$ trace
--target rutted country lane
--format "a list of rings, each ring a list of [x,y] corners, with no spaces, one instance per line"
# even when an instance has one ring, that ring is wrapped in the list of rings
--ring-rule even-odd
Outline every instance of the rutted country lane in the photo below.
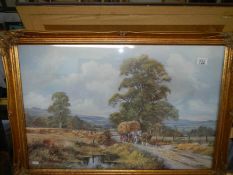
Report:
[[[135,147],[140,150],[151,154],[152,155],[156,156],[164,161],[166,168],[173,169],[201,169],[199,168],[207,169],[211,167],[212,159],[210,156],[202,155],[186,151],[180,150],[175,149],[174,146],[170,145],[160,146],[143,145],[139,144],[134,144]]]

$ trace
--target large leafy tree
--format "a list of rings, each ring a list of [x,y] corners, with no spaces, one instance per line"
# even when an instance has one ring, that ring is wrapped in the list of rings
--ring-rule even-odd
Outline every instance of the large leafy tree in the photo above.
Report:
[[[69,107],[70,105],[69,101],[69,97],[67,96],[65,92],[55,92],[52,96],[52,98],[53,104],[48,107],[48,112],[53,114],[52,119],[53,117],[53,121],[56,121],[57,125],[59,128],[63,128],[66,127],[67,121],[70,116],[70,111]]]
[[[110,120],[116,125],[123,121],[136,120],[140,122],[144,128],[153,128],[157,124],[162,124],[163,120],[171,118],[174,119],[178,119],[178,111],[167,100],[167,95],[171,92],[167,85],[171,79],[161,63],[155,60],[150,58],[146,55],[141,56],[136,58],[130,58],[125,60],[122,64],[120,68],[120,75],[124,77],[122,81],[119,86],[119,93],[114,94],[109,100],[109,104],[114,107],[119,105],[119,112],[112,113],[110,116]]]

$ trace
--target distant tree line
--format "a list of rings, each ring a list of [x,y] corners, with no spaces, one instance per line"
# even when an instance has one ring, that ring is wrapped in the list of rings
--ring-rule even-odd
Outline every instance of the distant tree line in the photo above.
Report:
[[[162,125],[159,129],[158,126],[156,130],[153,130],[153,134],[155,135],[169,137],[186,137],[184,136],[193,137],[204,137],[215,136],[215,130],[212,128],[203,126],[199,126],[198,128],[190,130],[191,131],[181,131],[176,128],[174,128]]]
[[[189,133],[188,131],[188,136],[191,137],[206,137],[206,141],[208,141],[208,137],[211,136],[215,136],[215,130],[211,128],[203,126],[201,126],[196,129],[192,129]]]

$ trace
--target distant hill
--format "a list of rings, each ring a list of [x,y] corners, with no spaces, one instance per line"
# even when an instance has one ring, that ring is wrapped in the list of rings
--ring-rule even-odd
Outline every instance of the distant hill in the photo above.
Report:
[[[105,117],[97,116],[80,115],[78,115],[80,119],[89,123],[93,124],[97,126],[100,126],[104,128],[111,128],[112,126],[110,123],[109,119]]]
[[[164,122],[165,125],[172,128],[176,128],[181,131],[190,131],[190,130],[198,128],[200,126],[202,126],[214,129],[215,131],[216,127],[216,121],[214,120],[199,121],[195,121],[189,120],[181,119],[176,121],[174,120],[168,120]]]
[[[189,120],[181,119],[176,121],[174,120],[168,120],[164,121],[164,125],[172,128],[176,128],[180,131],[189,131],[193,129],[197,129],[199,126],[203,126],[214,129],[215,131],[216,125],[216,121],[214,120],[199,121],[195,121]],[[109,118],[100,116],[92,116],[88,115],[74,114],[76,116],[81,120],[92,125],[105,128],[111,128],[112,126],[109,120]],[[29,118],[40,117],[47,117],[51,115],[51,114],[48,113],[46,109],[43,109],[34,107],[32,108],[26,108],[25,111],[27,115],[31,117]],[[84,122],[83,125],[85,125]]]
[[[49,116],[50,115],[46,109],[36,108],[38,107],[34,107],[30,108],[26,108],[25,111],[26,115],[28,115],[32,117],[36,117]]]

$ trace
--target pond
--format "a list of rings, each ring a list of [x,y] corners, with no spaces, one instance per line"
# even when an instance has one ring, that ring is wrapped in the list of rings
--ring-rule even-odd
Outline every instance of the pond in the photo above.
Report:
[[[83,157],[80,162],[64,162],[59,165],[55,163],[53,163],[53,166],[58,167],[64,168],[79,169],[111,169],[115,167],[115,166],[119,164],[117,161],[116,163],[116,161],[118,157],[117,155],[109,154],[105,155],[95,155]]]
[[[87,168],[112,168],[118,163],[114,161],[118,158],[116,155],[109,154],[107,155],[93,155],[90,157],[85,157],[82,162],[82,165]]]

